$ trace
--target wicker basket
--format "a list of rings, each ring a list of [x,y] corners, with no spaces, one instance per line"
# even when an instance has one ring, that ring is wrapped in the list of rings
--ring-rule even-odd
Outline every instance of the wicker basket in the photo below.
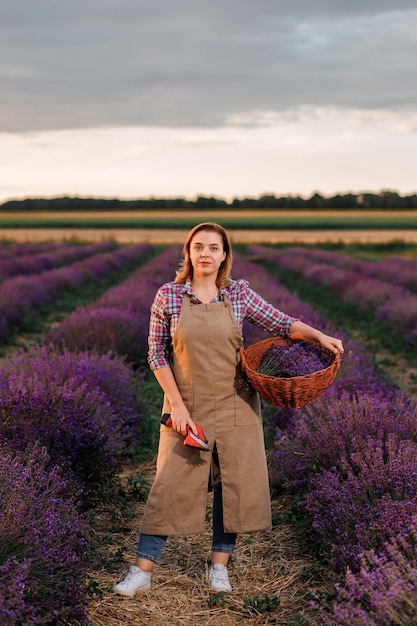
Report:
[[[259,393],[262,398],[275,405],[287,408],[291,407],[298,408],[311,402],[321,394],[333,381],[340,366],[340,353],[335,354],[322,348],[322,352],[331,359],[331,364],[326,368],[307,375],[288,378],[282,378],[260,374],[256,371],[266,350],[273,344],[291,345],[292,341],[277,337],[271,337],[252,344],[246,349],[240,348],[240,354],[242,367],[252,385]]]

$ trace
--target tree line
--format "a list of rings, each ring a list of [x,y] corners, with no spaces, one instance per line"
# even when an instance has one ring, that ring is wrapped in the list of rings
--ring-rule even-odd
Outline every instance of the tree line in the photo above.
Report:
[[[338,194],[331,196],[324,196],[317,192],[306,198],[299,196],[288,196],[262,195],[257,198],[235,198],[229,201],[220,198],[200,196],[193,200],[182,198],[143,198],[135,199],[62,197],[50,199],[42,198],[31,198],[7,201],[0,205],[0,210],[13,212],[59,211],[108,211],[123,210],[157,210],[188,209],[192,210],[219,209],[300,209],[319,210],[380,209],[384,210],[417,209],[417,194],[407,195],[401,195],[394,191],[384,191],[378,193]]]

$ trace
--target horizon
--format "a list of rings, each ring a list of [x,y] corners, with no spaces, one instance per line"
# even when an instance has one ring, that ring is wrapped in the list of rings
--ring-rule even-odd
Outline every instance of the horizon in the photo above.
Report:
[[[394,189],[381,189],[376,191],[367,190],[340,192],[333,194],[324,194],[319,191],[315,191],[311,195],[291,194],[286,195],[268,194],[260,194],[257,196],[232,196],[229,198],[213,195],[209,196],[204,196],[200,195],[192,197],[180,196],[142,196],[132,197],[110,196],[86,196],[74,195],[52,196],[30,196],[19,198],[10,198],[0,202],[0,206],[9,203],[31,201],[50,202],[67,200],[117,202],[137,202],[182,201],[188,203],[195,203],[201,200],[211,200],[223,202],[229,205],[234,201],[259,201],[269,197],[278,200],[285,200],[283,199],[308,201],[317,196],[323,198],[323,200],[331,200],[337,197],[345,197],[352,196],[358,198],[365,195],[376,197],[381,197],[392,194],[397,196],[402,199],[412,198],[417,195],[417,191],[407,194]],[[208,207],[214,209],[217,207]]]

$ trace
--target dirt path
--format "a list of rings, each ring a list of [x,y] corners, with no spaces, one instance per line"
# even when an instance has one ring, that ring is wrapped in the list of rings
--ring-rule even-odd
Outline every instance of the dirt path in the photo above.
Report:
[[[111,593],[112,586],[124,577],[134,557],[144,504],[135,502],[135,517],[127,523],[122,513],[104,509],[97,513],[97,531],[103,537],[103,555],[105,562],[102,570],[90,573],[98,583],[103,597],[94,601],[88,612],[94,626],[161,626],[172,625],[181,626],[216,625],[227,626],[241,622],[252,625],[271,624],[286,626],[292,622],[301,626],[320,624],[318,617],[310,606],[311,593],[325,593],[331,590],[332,584],[311,554],[305,553],[294,531],[288,523],[277,523],[272,530],[240,536],[229,569],[233,592],[224,598],[210,593],[207,582],[211,540],[211,522],[207,521],[207,531],[201,536],[170,538],[163,552],[162,560],[154,569],[152,590],[136,595],[135,599],[127,599]],[[285,518],[291,508],[291,499],[287,496],[273,500],[273,518],[277,521]],[[127,469],[121,478],[126,481],[129,475],[147,477],[151,482],[154,472],[154,463],[148,463]],[[245,605],[255,604],[262,596],[270,611],[260,612]],[[280,606],[274,607],[278,598]]]

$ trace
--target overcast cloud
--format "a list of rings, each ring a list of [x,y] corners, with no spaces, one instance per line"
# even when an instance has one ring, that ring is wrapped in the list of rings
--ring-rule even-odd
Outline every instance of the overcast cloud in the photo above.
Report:
[[[15,132],[120,126],[217,127],[228,125],[268,124],[273,119],[309,114],[314,116],[333,108],[364,116],[364,112],[411,117],[416,109],[417,10],[415,0],[305,0],[290,2],[286,0],[152,0],[0,0],[0,132]],[[405,132],[415,132],[415,124],[405,127]]]
[[[416,192],[417,134],[417,3],[413,0],[186,0],[0,0],[0,198],[67,195],[125,197],[214,195],[229,198],[267,193],[308,195],[316,191],[327,194],[392,188],[406,194]]]

